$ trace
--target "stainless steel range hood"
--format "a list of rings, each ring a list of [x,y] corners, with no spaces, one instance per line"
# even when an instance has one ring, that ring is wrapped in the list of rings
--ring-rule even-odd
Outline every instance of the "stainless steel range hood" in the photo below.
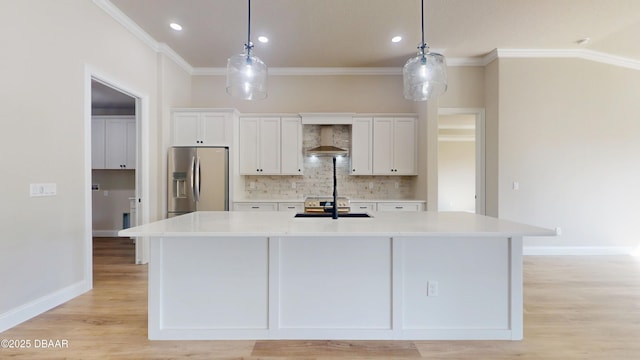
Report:
[[[320,129],[320,146],[319,146],[306,150],[307,155],[324,156],[337,156],[339,155],[344,156],[348,155],[348,150],[337,147],[334,145],[334,141],[333,126],[329,125],[322,125]]]

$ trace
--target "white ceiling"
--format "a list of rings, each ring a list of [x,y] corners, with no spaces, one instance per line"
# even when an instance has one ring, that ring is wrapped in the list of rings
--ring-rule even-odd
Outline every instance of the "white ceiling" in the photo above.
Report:
[[[484,56],[494,49],[587,49],[640,62],[640,0],[425,0],[425,39],[434,51],[441,52],[450,59],[465,59]],[[413,55],[420,40],[420,0],[254,0],[252,4],[251,37],[256,44],[254,53],[270,67],[400,67]],[[239,0],[110,0],[118,8],[157,41],[166,44],[194,68],[224,68],[229,56],[241,52],[247,37],[247,1]],[[169,22],[179,22],[184,31],[176,32],[168,27]],[[265,35],[271,39],[268,44],[257,43],[258,35]],[[403,35],[403,41],[393,44],[390,40],[393,35]],[[592,40],[586,45],[578,45],[575,41],[587,37]]]

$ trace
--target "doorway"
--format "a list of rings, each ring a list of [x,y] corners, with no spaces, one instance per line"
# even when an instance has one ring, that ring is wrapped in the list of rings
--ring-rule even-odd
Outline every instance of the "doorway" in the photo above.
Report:
[[[128,213],[129,226],[149,222],[148,206],[149,192],[149,154],[148,149],[149,96],[126,85],[121,81],[112,78],[86,65],[85,70],[85,170],[86,198],[85,203],[86,211],[85,220],[86,254],[85,270],[89,280],[93,271],[92,265],[93,215],[93,201],[94,193],[93,187],[92,142],[92,119],[93,103],[98,100],[93,97],[94,90],[104,87],[114,96],[120,97],[130,106],[132,98],[134,105],[134,123],[129,126],[134,128],[135,140],[131,146],[124,145],[116,148],[127,147],[133,159],[128,161],[135,163],[133,171],[129,171],[129,177],[134,177],[131,201],[127,195],[127,204],[115,210],[113,225],[108,229],[110,234],[116,234],[121,229],[124,222],[123,214]],[[135,258],[131,261],[137,264],[145,264],[149,261],[148,238],[136,238],[135,243]],[[101,114],[109,116],[122,116],[122,109],[117,109],[117,105],[109,100],[102,100],[112,109]],[[124,180],[128,185],[115,185],[119,187],[131,187],[131,180]],[[105,196],[104,190],[111,191],[107,189],[98,190],[97,195]],[[122,170],[118,168],[110,171],[117,172]],[[110,183],[113,179],[103,180]],[[101,90],[96,90],[96,95]]]
[[[484,195],[484,109],[474,109],[440,108],[438,118],[438,211],[461,211],[481,214],[485,214]]]
[[[92,238],[95,246],[96,241],[106,245],[111,244],[115,247],[121,239],[117,239],[117,233],[120,229],[127,228],[135,224],[137,193],[136,189],[137,141],[136,131],[137,127],[136,106],[136,98],[127,94],[104,82],[91,78],[91,152]],[[120,250],[128,248],[130,250],[121,256],[129,258],[131,263],[136,263],[135,239],[131,239],[128,247],[120,246]]]

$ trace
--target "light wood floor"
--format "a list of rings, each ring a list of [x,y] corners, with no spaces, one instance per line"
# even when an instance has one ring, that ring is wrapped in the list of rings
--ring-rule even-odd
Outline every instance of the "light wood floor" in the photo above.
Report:
[[[525,339],[521,341],[157,341],[147,340],[147,312],[146,266],[134,265],[134,249],[130,239],[98,238],[94,240],[94,290],[1,334],[0,339],[38,340],[68,340],[68,349],[0,349],[0,358],[47,359],[175,359],[179,358],[204,359],[493,359],[640,359],[640,261],[631,257],[525,257],[524,271],[525,291]]]

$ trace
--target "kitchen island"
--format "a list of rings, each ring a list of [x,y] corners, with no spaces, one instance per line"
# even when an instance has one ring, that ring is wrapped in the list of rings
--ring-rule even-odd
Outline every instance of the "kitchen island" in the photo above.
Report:
[[[556,234],[551,230],[468,213],[413,212],[409,213],[373,212],[371,218],[294,218],[291,212],[197,212],[120,231],[119,236],[150,236],[148,335],[150,339],[270,339],[490,339],[517,340],[523,338],[522,269],[522,236],[551,236]]]

